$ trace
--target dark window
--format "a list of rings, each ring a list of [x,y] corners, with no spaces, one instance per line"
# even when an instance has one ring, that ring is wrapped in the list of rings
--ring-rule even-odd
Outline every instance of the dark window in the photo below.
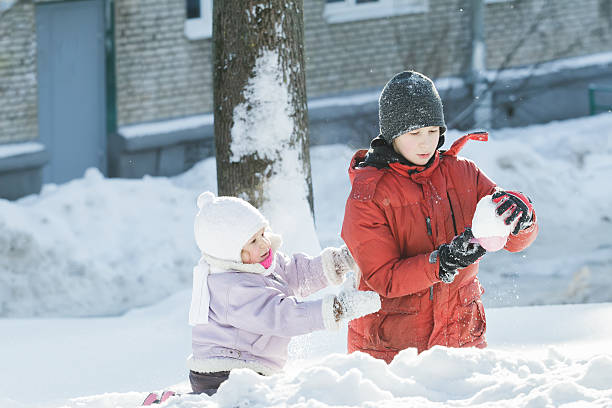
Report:
[[[326,0],[327,3],[332,3],[343,2],[346,0]]]
[[[356,4],[367,3],[377,2],[380,0],[356,0]]]
[[[187,15],[187,19],[197,18],[201,18],[200,0],[186,0]]]

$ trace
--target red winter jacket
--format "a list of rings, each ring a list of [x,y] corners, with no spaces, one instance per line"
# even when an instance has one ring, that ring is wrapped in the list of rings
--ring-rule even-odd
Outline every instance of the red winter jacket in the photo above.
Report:
[[[388,168],[356,167],[365,158],[366,150],[360,150],[354,155],[349,170],[352,190],[346,204],[342,236],[361,270],[360,290],[373,290],[381,295],[382,307],[380,311],[349,322],[348,350],[366,352],[389,363],[400,350],[415,346],[420,352],[436,345],[455,347],[486,347],[485,333],[486,323],[483,305],[480,299],[483,290],[477,278],[478,263],[462,269],[452,283],[444,284],[438,277],[439,261],[430,264],[430,254],[442,244],[449,242],[471,224],[476,205],[483,196],[494,193],[496,186],[472,161],[456,155],[469,138],[481,138],[476,135],[467,135],[456,141],[447,152],[437,152],[433,163],[425,169],[392,163]],[[538,228],[534,215],[533,225],[508,239],[505,249],[512,252],[518,252],[530,245],[537,237]]]

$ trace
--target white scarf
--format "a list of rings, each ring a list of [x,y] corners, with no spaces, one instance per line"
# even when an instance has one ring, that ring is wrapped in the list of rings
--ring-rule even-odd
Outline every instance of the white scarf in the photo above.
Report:
[[[262,265],[258,263],[254,264],[248,264],[227,260],[223,260],[203,253],[198,263],[193,269],[193,279],[192,296],[189,314],[189,325],[194,326],[200,324],[207,324],[209,317],[210,295],[208,284],[208,277],[211,273],[238,272],[254,273],[266,276],[270,274],[274,271],[276,264],[276,251],[282,242],[280,235],[270,233],[266,233],[271,242],[271,248],[273,259],[272,263],[267,269]]]

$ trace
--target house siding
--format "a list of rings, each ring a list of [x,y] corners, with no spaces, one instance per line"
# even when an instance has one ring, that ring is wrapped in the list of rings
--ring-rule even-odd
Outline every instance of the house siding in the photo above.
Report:
[[[378,130],[376,94],[394,73],[408,69],[420,71],[433,78],[464,79],[448,81],[440,88],[449,127],[468,128],[473,125],[469,108],[473,101],[470,84],[471,24],[469,2],[462,0],[425,0],[427,11],[373,19],[331,24],[324,18],[325,0],[304,0],[304,39],[307,96],[313,108],[309,110],[310,144],[339,143],[365,147]],[[185,170],[204,157],[215,155],[212,124],[196,129],[184,129],[150,137],[158,144],[148,143],[146,148],[132,148],[120,129],[133,125],[199,115],[209,115],[213,108],[212,39],[189,40],[184,33],[186,13],[184,0],[114,0],[116,105],[118,132],[108,136],[109,176],[139,177],[145,174],[170,175]],[[500,77],[489,75],[493,103],[492,118],[493,127],[517,126],[588,115],[587,87],[591,83],[612,84],[612,61],[591,63],[587,68],[546,62],[612,51],[612,3],[607,0],[509,0],[486,4],[484,16],[488,71],[525,67]],[[37,57],[35,6],[47,0],[19,0],[0,15],[0,144],[27,142],[39,138],[38,120]],[[0,158],[1,174],[19,177],[9,165],[15,162],[28,163],[31,181],[20,190],[9,193],[10,198],[38,190],[40,169],[47,159],[44,151],[27,158]],[[329,96],[342,96],[368,92],[374,97],[351,106],[317,103]]]
[[[0,144],[32,140],[38,138],[37,107],[36,64],[36,37],[34,13],[34,7],[31,1],[22,1],[0,15]]]
[[[352,22],[329,24],[323,17],[325,0],[305,0],[304,5],[307,94],[309,98],[382,87],[394,73],[407,69],[419,70],[434,78],[466,76],[469,67],[471,45],[470,34],[470,12],[463,0],[428,0],[429,12]],[[212,111],[212,44],[210,39],[190,40],[184,36],[185,9],[183,0],[118,0],[116,8],[117,95],[119,126],[198,114]],[[610,50],[612,18],[606,0],[584,0],[578,8],[574,0],[514,0],[485,5],[485,24],[487,43],[487,61],[489,69],[509,68],[540,63],[557,59],[591,54]]]
[[[366,88],[381,88],[393,74],[406,69],[414,69],[433,77],[455,76],[465,72],[469,59],[470,44],[469,19],[468,13],[459,11],[460,0],[429,1],[429,12],[402,15],[393,17],[335,24],[328,24],[323,17],[325,0],[306,1],[305,8],[305,39],[307,86],[309,98],[340,92],[353,91]]]
[[[489,4],[486,9],[485,24],[487,47],[487,63],[489,69],[498,69],[502,67],[514,67],[541,63],[557,59],[587,55],[612,50],[612,15],[610,11],[610,0],[582,0],[578,2],[574,0],[516,0],[510,2]],[[505,65],[508,55],[513,55]]]
[[[117,0],[115,14],[117,97],[118,126],[188,116],[212,110],[212,53],[210,40],[191,41],[184,36],[184,24],[186,17],[185,0]]]

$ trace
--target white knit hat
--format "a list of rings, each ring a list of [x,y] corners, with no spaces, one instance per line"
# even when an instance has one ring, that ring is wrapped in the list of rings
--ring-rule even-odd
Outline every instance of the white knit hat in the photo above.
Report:
[[[269,225],[265,217],[251,204],[240,198],[224,196],[216,197],[211,191],[206,191],[198,196],[197,205],[199,210],[195,218],[194,227],[195,238],[199,249],[205,254],[223,260],[241,262],[241,250],[251,237],[259,230]]]

